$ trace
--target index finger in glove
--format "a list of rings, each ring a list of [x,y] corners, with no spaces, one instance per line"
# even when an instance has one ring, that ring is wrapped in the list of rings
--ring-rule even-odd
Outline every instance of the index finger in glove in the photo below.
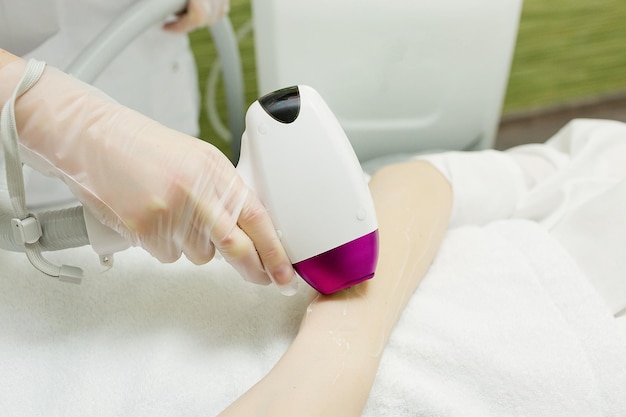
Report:
[[[251,259],[251,250],[255,250],[254,255],[259,258],[263,268],[269,277],[279,288],[284,294],[293,293],[297,284],[294,270],[269,216],[264,206],[252,192],[248,192],[246,196],[235,227],[229,227],[227,222],[216,221],[212,233],[216,248],[232,265]]]

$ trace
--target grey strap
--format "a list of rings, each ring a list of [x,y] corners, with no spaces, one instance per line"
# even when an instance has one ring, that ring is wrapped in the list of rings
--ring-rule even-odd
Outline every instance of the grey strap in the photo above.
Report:
[[[64,265],[56,266],[43,257],[39,241],[42,235],[41,225],[36,215],[29,213],[26,205],[24,181],[21,158],[19,152],[19,140],[15,118],[15,100],[35,85],[42,75],[46,65],[45,63],[31,59],[28,63],[24,74],[12,95],[3,108],[0,117],[0,138],[3,144],[8,192],[15,217],[11,221],[15,240],[23,244],[25,253],[33,266],[45,274],[67,282],[80,283],[83,274],[80,268]]]

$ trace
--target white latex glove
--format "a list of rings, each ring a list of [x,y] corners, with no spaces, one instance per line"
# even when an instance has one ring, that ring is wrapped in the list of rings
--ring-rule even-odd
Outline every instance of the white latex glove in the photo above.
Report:
[[[119,233],[134,245],[142,247],[163,262],[174,262],[183,253],[194,263],[201,264],[210,261],[216,248],[247,280],[258,283],[269,283],[271,278],[282,288],[292,282],[295,274],[265,209],[258,199],[243,183],[230,161],[212,145],[168,128],[115,102],[100,91],[54,68],[47,67],[39,81],[16,101],[15,111],[20,141],[20,149],[24,162],[64,180],[79,200],[104,224]],[[23,73],[26,63],[21,60],[0,68],[1,92],[8,85],[15,86]]]
[[[176,15],[175,20],[165,24],[163,29],[175,32],[189,32],[201,27],[210,25],[215,23],[223,17],[229,12],[229,0],[189,0],[184,11]]]

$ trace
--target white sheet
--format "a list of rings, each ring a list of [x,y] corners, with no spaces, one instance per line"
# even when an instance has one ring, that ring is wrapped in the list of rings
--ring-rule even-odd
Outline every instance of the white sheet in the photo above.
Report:
[[[294,298],[283,297],[273,287],[259,287],[243,282],[227,264],[217,261],[199,268],[184,260],[170,265],[161,265],[138,248],[117,255],[115,268],[99,275],[96,257],[88,247],[52,254],[56,260],[88,267],[91,272],[81,287],[60,283],[36,273],[22,254],[0,252],[0,408],[2,416],[192,416],[217,414],[267,372],[286,349],[313,294],[305,285]],[[364,416],[626,416],[626,324],[612,315],[609,307],[570,251],[541,221],[521,219],[490,219],[483,224],[464,222],[449,232],[430,271],[411,300],[387,347]],[[462,204],[461,194],[455,194],[455,204]]]

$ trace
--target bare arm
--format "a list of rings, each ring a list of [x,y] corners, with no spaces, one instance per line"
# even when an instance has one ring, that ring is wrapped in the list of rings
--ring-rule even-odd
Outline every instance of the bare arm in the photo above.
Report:
[[[383,352],[393,328],[405,306],[431,264],[446,230],[451,208],[451,191],[448,183],[435,168],[424,162],[410,162],[384,168],[373,177],[370,186],[377,210],[380,232],[380,256],[375,278],[352,288],[329,296],[318,296],[308,308],[298,335],[286,353],[268,375],[223,412],[222,417],[235,416],[360,416],[367,400]]]

